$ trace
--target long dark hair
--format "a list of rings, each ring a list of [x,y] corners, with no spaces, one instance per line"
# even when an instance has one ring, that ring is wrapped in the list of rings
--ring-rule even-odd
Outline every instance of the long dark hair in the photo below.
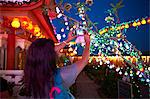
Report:
[[[52,86],[53,86],[54,80],[53,82],[54,75],[56,68],[56,53],[54,49],[54,42],[52,40],[48,39],[45,39],[41,38],[43,39],[38,39],[33,42],[32,43],[29,48],[27,52],[26,64],[25,65],[24,74],[25,86],[28,92],[35,98],[48,98],[48,93]]]

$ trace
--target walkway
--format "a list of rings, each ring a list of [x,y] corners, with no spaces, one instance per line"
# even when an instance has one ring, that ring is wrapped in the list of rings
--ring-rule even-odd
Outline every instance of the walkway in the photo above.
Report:
[[[78,77],[76,81],[77,91],[77,99],[98,99],[102,98],[98,93],[98,89],[99,89],[98,85],[94,83],[95,82],[91,80],[85,73],[86,72],[81,72],[81,73]]]

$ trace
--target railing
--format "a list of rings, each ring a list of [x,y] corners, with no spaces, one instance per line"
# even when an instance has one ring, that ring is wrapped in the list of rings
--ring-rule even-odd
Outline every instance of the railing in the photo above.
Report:
[[[23,75],[24,75],[23,70],[0,70],[0,77],[2,77],[8,81],[9,82],[14,82],[16,86],[17,85],[20,85],[19,81],[22,79]]]

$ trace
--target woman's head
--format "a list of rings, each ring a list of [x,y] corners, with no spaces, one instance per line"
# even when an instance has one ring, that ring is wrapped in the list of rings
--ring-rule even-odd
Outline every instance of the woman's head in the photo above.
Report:
[[[27,56],[26,61],[24,73],[25,73],[25,84],[28,90],[30,90],[34,97],[42,97],[42,98],[48,95],[47,91],[49,90],[49,89],[53,84],[53,76],[55,72],[56,66],[56,54],[54,48],[54,42],[52,40],[48,39],[37,39],[31,44],[27,52]],[[48,86],[48,84],[50,84],[49,88]]]

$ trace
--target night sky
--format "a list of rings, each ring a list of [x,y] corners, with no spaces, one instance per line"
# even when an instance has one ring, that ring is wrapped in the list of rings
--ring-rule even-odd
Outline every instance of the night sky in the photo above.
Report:
[[[118,14],[120,18],[121,23],[124,22],[126,22],[132,20],[141,19],[147,16],[148,17],[150,16],[149,9],[149,0],[123,0],[123,5],[125,6],[117,11],[119,12]],[[136,29],[137,28],[129,28],[125,34],[126,34],[127,38],[138,50],[145,51],[149,51],[150,49],[150,34],[149,36],[150,31],[150,27],[147,23],[146,25],[142,25]],[[87,12],[88,15],[92,22],[98,22],[98,26],[97,24],[98,29],[100,29],[108,25],[105,21],[105,17],[109,16],[108,15],[108,14],[104,12],[111,8],[110,3],[116,4],[119,0],[93,0],[94,2],[92,6],[90,7],[91,9],[91,11]],[[56,32],[59,33],[61,28],[64,27],[64,24],[60,22],[62,21],[60,19],[57,19],[53,20],[53,23],[56,28]],[[70,12],[65,14],[74,18],[78,19],[78,18],[77,14],[75,17],[75,13],[77,13],[75,8],[72,8]],[[76,3],[78,0],[62,0],[65,2],[63,3],[68,2],[71,4]],[[84,0],[80,0],[81,1],[86,1]],[[55,0],[58,1],[60,0]],[[69,31],[64,31],[67,32]]]

